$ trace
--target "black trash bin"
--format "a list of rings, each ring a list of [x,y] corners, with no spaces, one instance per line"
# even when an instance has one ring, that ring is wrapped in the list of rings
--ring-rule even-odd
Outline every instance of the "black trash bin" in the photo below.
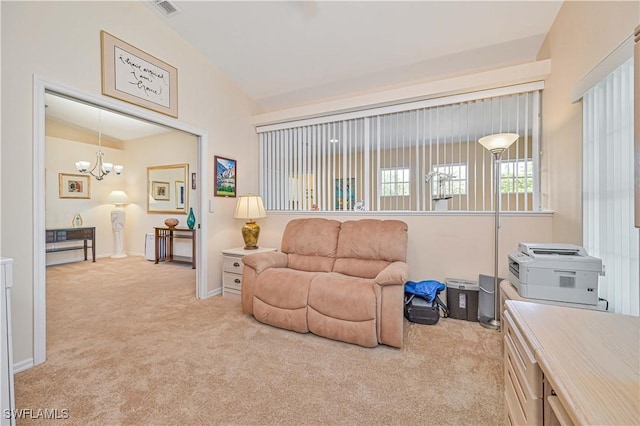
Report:
[[[445,279],[447,290],[447,304],[449,311],[449,318],[459,319],[478,322],[478,310],[479,288],[478,282],[455,279]]]

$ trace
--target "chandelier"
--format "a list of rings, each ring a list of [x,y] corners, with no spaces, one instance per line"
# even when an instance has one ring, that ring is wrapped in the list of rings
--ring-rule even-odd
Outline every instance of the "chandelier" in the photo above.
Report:
[[[77,161],[75,164],[77,170],[81,173],[87,173],[93,176],[100,181],[113,170],[119,176],[123,170],[123,165],[115,165],[112,163],[104,162],[104,154],[101,149],[101,110],[98,110],[98,118],[99,122],[98,135],[98,150],[96,154],[96,164],[91,168],[91,163],[88,161]]]

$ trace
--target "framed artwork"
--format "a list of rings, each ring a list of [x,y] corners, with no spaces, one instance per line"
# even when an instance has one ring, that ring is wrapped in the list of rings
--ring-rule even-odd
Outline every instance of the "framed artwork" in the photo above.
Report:
[[[196,173],[194,171],[191,175],[191,189],[195,190],[197,185],[196,181],[197,181],[196,177]]]
[[[215,169],[214,196],[231,197],[236,197],[236,193],[237,183],[236,179],[237,167],[237,162],[234,160],[218,156],[214,156]]]
[[[90,199],[90,175],[73,174],[59,173],[59,198]]]
[[[335,210],[351,210],[354,208],[355,200],[355,178],[350,178],[346,179],[335,179]],[[344,204],[346,200],[346,207]]]
[[[152,197],[156,200],[170,200],[170,182],[152,181]]]
[[[183,181],[177,181],[175,182],[176,192],[175,190],[176,196],[176,208],[180,209],[184,209],[185,207],[185,182]]]
[[[101,32],[102,86],[103,94],[158,112],[174,117],[178,117],[177,86],[177,69],[170,65],[123,41],[104,31]]]

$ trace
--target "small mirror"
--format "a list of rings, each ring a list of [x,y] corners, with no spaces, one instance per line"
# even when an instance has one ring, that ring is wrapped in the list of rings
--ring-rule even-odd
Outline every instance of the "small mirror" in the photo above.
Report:
[[[155,166],[147,167],[148,202],[147,209],[147,213],[179,213],[186,214],[188,210],[188,190],[186,186],[189,164],[175,164],[173,165]]]

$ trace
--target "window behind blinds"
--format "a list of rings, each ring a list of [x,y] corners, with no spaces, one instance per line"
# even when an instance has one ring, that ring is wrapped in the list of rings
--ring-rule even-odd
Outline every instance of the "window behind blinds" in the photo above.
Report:
[[[600,277],[599,295],[609,301],[611,310],[617,313],[639,315],[639,244],[638,229],[634,228],[633,205],[634,201],[633,140],[633,59],[629,59],[586,93],[583,98],[583,235],[584,245],[589,254],[602,259],[606,269],[605,277]]]
[[[492,211],[494,203],[491,156],[477,141],[480,137],[495,133],[517,132],[521,137],[503,155],[504,162],[514,166],[502,168],[503,179],[502,210],[529,211],[538,210],[538,154],[540,90],[531,90],[516,93],[447,103],[440,100],[433,105],[416,108],[415,104],[407,104],[405,110],[395,107],[393,112],[372,111],[355,118],[337,116],[331,121],[291,123],[290,127],[281,126],[260,132],[261,190],[267,210],[311,210],[428,211],[435,210],[435,199],[446,198],[449,210],[468,211]]]

